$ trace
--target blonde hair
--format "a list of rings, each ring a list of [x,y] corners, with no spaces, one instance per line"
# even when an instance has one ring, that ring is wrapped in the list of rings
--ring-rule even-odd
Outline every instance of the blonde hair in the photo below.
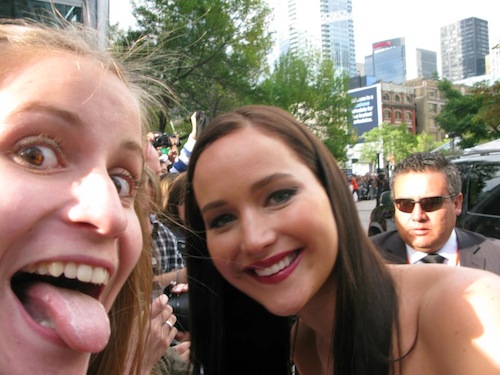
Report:
[[[78,24],[65,23],[55,27],[24,20],[0,20],[0,45],[2,49],[0,56],[0,79],[5,73],[4,65],[7,61],[22,58],[29,63],[31,58],[36,59],[42,54],[57,52],[64,52],[86,57],[100,63],[106,71],[117,76],[128,88],[136,100],[140,112],[142,132],[145,140],[151,122],[162,108],[160,97],[171,93],[166,86],[151,76],[147,76],[143,73],[147,62],[147,57],[136,59],[133,50],[122,51],[119,55],[99,46],[97,31]],[[140,374],[150,318],[149,310],[152,292],[153,271],[151,262],[153,246],[147,223],[148,216],[144,214],[149,206],[149,195],[142,188],[137,197],[134,208],[141,225],[143,239],[143,246],[139,260],[124,284],[109,313],[111,325],[111,335],[108,346],[102,351],[91,356],[88,374],[124,374],[125,364],[128,354],[135,352],[130,373]],[[131,336],[133,327],[138,327],[138,345],[132,346]],[[138,324],[133,324],[136,319]]]

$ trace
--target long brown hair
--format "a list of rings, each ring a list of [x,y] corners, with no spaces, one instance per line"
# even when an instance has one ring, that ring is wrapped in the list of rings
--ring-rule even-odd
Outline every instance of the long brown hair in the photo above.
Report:
[[[190,280],[191,326],[192,343],[191,352],[196,372],[203,366],[206,374],[230,374],[231,369],[227,363],[252,344],[251,334],[245,336],[245,329],[238,320],[238,306],[234,305],[234,296],[242,293],[231,288],[218,272],[210,259],[204,236],[205,229],[192,186],[197,161],[205,149],[215,141],[236,130],[247,127],[254,127],[271,136],[280,139],[292,149],[317,177],[328,195],[337,226],[339,249],[337,261],[332,272],[338,283],[335,314],[331,317],[334,323],[331,345],[332,350],[330,360],[334,360],[334,374],[388,374],[392,368],[391,361],[393,328],[398,326],[398,301],[394,283],[383,261],[362,228],[355,204],[342,172],[333,156],[318,138],[305,126],[284,110],[268,106],[246,106],[218,117],[211,122],[198,139],[190,159],[186,196],[186,218],[191,230],[187,240],[187,266]],[[254,311],[247,311],[243,314],[260,319],[255,325],[263,335],[260,341],[266,341],[269,337],[278,338],[289,346],[289,332],[284,318],[278,318],[258,311],[258,307],[253,305]],[[274,362],[287,362],[288,348],[282,348],[278,343],[269,361]],[[254,343],[252,357],[260,359],[263,354],[259,349],[259,343]],[[244,335],[240,342],[242,346],[235,345],[227,340]]]

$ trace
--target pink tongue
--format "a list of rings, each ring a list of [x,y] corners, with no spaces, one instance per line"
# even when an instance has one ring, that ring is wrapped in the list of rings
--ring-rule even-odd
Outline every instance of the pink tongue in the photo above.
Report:
[[[25,291],[24,298],[24,306],[36,322],[42,325],[52,327],[69,347],[75,350],[83,352],[99,352],[106,346],[110,335],[110,325],[108,316],[104,307],[98,300],[80,292],[63,288],[59,288],[47,283],[37,282],[30,285]]]

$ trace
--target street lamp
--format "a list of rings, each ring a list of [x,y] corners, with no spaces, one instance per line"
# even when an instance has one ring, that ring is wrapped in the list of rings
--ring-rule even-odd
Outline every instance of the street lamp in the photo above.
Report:
[[[459,134],[455,132],[450,132],[452,133],[447,133],[444,138],[451,139],[451,150],[453,157],[455,154],[455,138],[459,136]]]

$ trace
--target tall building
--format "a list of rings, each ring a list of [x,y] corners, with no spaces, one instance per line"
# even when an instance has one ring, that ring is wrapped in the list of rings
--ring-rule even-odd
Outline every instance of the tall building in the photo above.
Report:
[[[452,81],[456,81],[471,77],[483,75],[486,73],[486,68],[485,57],[489,52],[488,21],[472,17],[441,27],[441,45],[442,77]]]
[[[365,57],[365,74],[376,77],[377,81],[390,82],[397,84],[402,84],[406,79],[406,55],[405,38],[396,38],[394,39],[386,40],[375,43],[372,44],[372,54]]]
[[[437,73],[438,69],[437,68],[437,54],[435,51],[431,51],[419,48],[416,48],[417,77],[423,78],[433,78],[433,75]]]
[[[323,58],[330,58],[338,70],[346,73],[350,76],[356,75],[354,32],[352,17],[352,0],[281,0],[280,4],[275,3],[275,21],[284,25],[278,32],[279,52],[283,54],[289,51],[299,53],[310,51],[319,51]]]
[[[99,30],[102,36],[102,43],[106,43],[109,23],[109,0],[1,0],[0,5],[0,18],[24,18],[47,22],[57,13],[65,19],[72,22],[79,22]]]

